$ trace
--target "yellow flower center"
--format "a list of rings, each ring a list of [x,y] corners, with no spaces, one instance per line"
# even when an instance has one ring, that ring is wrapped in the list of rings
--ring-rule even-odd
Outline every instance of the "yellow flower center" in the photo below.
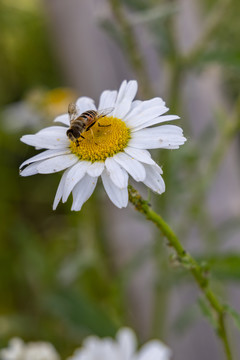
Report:
[[[84,139],[80,137],[77,141],[70,141],[70,148],[72,152],[77,155],[80,159],[93,162],[98,161],[105,161],[108,157],[112,157],[117,153],[122,152],[127,145],[130,138],[130,130],[123,121],[117,118],[113,117],[103,117],[98,120],[87,132],[84,132],[80,135],[84,136]]]

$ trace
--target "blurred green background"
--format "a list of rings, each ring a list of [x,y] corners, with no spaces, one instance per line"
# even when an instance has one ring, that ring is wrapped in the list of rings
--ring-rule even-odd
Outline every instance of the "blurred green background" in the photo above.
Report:
[[[139,98],[146,99],[152,96],[162,96],[170,108],[170,113],[181,115],[179,123],[189,141],[179,151],[153,152],[163,169],[167,192],[161,196],[151,195],[151,204],[171,224],[187,248],[204,261],[214,288],[221,297],[239,311],[240,251],[239,247],[240,213],[239,135],[240,119],[239,89],[240,81],[240,25],[239,20],[240,4],[238,0],[206,0],[200,3],[194,0],[162,1],[156,0],[65,1],[0,0],[0,131],[1,161],[0,192],[0,347],[5,346],[11,337],[18,336],[26,340],[44,340],[52,342],[63,357],[70,355],[86,335],[112,336],[121,325],[128,325],[134,328],[141,341],[158,336],[173,348],[177,359],[222,359],[222,354],[213,332],[206,321],[201,319],[202,314],[209,316],[208,308],[192,284],[190,276],[181,269],[163,240],[130,206],[128,210],[114,210],[100,184],[92,197],[79,213],[70,213],[71,200],[53,212],[52,204],[61,174],[20,178],[18,171],[19,165],[37,152],[18,141],[23,134],[32,133],[51,124],[54,117],[65,112],[69,103],[81,95],[91,96],[97,101],[101,91],[108,88],[117,89],[124,78],[136,78],[140,84]],[[240,317],[235,310],[230,310],[229,325],[233,346],[238,354]],[[146,190],[140,187],[140,191],[147,197]]]

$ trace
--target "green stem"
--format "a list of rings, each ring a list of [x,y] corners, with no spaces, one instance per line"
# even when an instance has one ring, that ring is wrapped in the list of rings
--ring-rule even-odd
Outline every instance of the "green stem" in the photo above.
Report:
[[[132,27],[127,18],[123,8],[121,0],[108,0],[111,7],[113,14],[120,29],[123,42],[126,52],[126,54],[133,69],[137,76],[140,81],[140,92],[146,97],[151,97],[153,93],[149,79],[146,67],[136,38]]]
[[[232,357],[229,342],[227,336],[224,319],[225,313],[224,306],[220,302],[213,292],[209,285],[208,280],[205,273],[205,269],[200,266],[197,262],[184,248],[179,240],[176,235],[166,222],[162,219],[160,215],[153,211],[147,201],[143,200],[139,193],[131,186],[129,186],[129,196],[130,202],[134,205],[136,210],[143,214],[146,218],[154,223],[161,232],[168,240],[169,244],[176,252],[179,263],[186,269],[191,272],[197,284],[205,296],[209,303],[212,309],[216,319],[217,327],[217,333],[223,344],[225,350],[226,356],[228,360],[232,360]]]

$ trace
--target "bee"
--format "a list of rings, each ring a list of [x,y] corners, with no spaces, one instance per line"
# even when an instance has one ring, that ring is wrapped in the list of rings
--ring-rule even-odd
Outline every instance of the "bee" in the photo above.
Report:
[[[83,113],[79,115],[79,112],[77,107],[75,103],[70,103],[68,107],[68,112],[70,120],[70,126],[66,133],[68,137],[71,141],[75,141],[78,145],[79,138],[81,138],[85,139],[83,135],[82,134],[90,130],[92,131],[91,127],[100,119],[110,114],[113,110],[113,108],[109,108],[98,111],[94,110],[90,110]],[[111,126],[110,125],[100,125],[98,122],[98,126],[105,127]],[[93,136],[93,131],[92,134]]]

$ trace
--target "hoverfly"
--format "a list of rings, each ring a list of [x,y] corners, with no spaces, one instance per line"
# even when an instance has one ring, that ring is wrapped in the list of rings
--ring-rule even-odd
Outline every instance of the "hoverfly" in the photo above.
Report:
[[[110,114],[113,110],[113,108],[109,108],[97,111],[98,110],[89,110],[79,115],[79,112],[77,107],[75,103],[70,103],[68,107],[68,112],[70,120],[70,126],[66,133],[69,139],[78,143],[78,140],[80,137],[84,139],[83,133],[89,131],[94,124],[100,119]],[[99,126],[106,127],[111,125],[101,125],[98,123]]]

